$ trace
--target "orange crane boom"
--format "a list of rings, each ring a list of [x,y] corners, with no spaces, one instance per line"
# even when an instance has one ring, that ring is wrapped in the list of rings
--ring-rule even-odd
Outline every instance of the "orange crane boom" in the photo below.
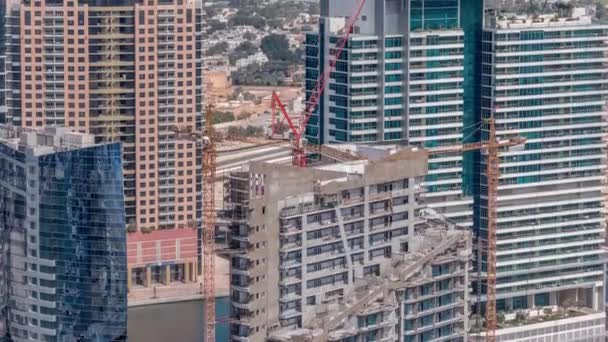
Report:
[[[205,132],[194,131],[189,127],[175,127],[174,130],[177,138],[193,141],[202,146],[203,155],[202,162],[202,167],[203,225],[202,237],[203,243],[203,299],[205,303],[204,319],[206,324],[205,338],[205,342],[215,342],[216,309],[215,306],[215,224],[216,220],[215,203],[216,155],[217,156],[213,135],[213,105],[208,105],[206,109],[205,118]]]
[[[496,246],[497,214],[497,204],[498,186],[500,174],[500,168],[498,154],[499,149],[503,147],[513,147],[519,145],[525,144],[526,138],[518,137],[503,141],[497,141],[495,123],[494,117],[487,120],[489,131],[489,140],[484,142],[468,143],[457,146],[440,147],[428,150],[429,155],[438,155],[450,153],[460,153],[478,150],[487,152],[487,182],[488,192],[487,197],[488,207],[487,240],[487,288],[486,311],[486,342],[496,342],[497,315],[496,310]],[[477,268],[481,268],[480,264]]]

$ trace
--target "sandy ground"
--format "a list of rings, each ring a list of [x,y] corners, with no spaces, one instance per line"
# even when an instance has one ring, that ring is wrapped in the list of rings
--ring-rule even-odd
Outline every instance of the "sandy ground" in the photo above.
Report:
[[[129,294],[128,301],[128,306],[134,306],[172,302],[190,300],[203,297],[201,293],[203,281],[203,277],[200,276],[197,283],[191,283],[187,284],[181,283],[176,283],[169,285],[164,285],[160,284],[156,286],[156,296],[153,288],[140,288],[132,289]],[[220,297],[229,295],[229,263],[228,259],[222,257],[216,256],[215,267],[215,280],[216,296]]]

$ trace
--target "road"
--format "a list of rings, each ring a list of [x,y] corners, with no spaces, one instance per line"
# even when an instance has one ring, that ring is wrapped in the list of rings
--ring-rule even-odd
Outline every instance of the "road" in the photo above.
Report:
[[[238,170],[251,161],[260,161],[284,164],[289,164],[291,160],[291,149],[288,142],[282,142],[270,145],[260,145],[234,150],[229,152],[225,151],[219,151],[217,159],[217,176],[222,177],[225,173]]]

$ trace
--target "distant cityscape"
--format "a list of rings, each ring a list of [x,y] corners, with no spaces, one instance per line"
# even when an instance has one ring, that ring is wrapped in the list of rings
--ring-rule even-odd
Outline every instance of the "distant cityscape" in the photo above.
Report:
[[[141,0],[13,0],[0,3],[0,341],[208,341],[275,342],[606,341],[607,288],[606,218],[608,119],[608,3],[602,0]]]

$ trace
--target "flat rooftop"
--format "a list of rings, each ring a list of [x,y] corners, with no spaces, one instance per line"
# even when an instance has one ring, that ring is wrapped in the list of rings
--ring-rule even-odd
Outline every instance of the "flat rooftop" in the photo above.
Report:
[[[500,326],[500,328],[510,328],[533,324],[539,323],[550,322],[565,319],[579,317],[591,314],[601,313],[589,308],[567,308],[555,306],[542,308],[525,310],[519,313],[520,314],[514,313],[510,315],[505,315],[505,321]]]
[[[70,129],[61,127],[51,127],[36,129],[26,128],[4,125],[0,125],[0,143],[1,143],[15,150],[23,151],[32,151],[35,156],[43,155],[89,147],[95,145],[94,135],[71,131]]]
[[[488,29],[494,29],[505,30],[514,29],[518,30],[548,28],[558,28],[582,26],[588,26],[594,24],[594,18],[585,7],[577,7],[569,10],[565,10],[561,13],[534,15],[526,15],[511,13],[488,13],[485,27]]]
[[[575,322],[605,317],[605,312],[595,310],[585,307],[567,307],[552,305],[532,309],[520,310],[503,314],[504,320],[499,319],[497,332],[498,336],[526,329],[537,329],[540,327],[557,325],[557,321],[562,321]],[[485,330],[481,329],[473,324],[471,324],[471,336],[485,336]]]

